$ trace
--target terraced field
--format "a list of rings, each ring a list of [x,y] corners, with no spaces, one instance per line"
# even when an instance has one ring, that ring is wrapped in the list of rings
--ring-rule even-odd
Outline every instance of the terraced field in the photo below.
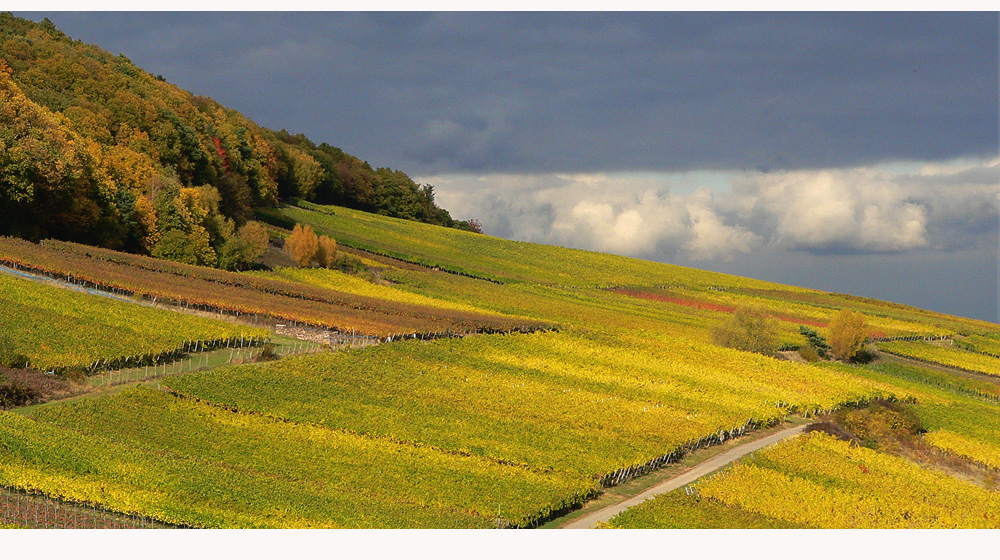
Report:
[[[187,375],[165,382],[174,391],[235,409],[401,441],[420,442],[450,451],[475,454],[540,470],[569,472],[595,479],[619,469],[638,466],[703,436],[740,428],[749,422],[772,423],[793,410],[813,413],[845,403],[889,395],[888,388],[835,373],[763,357],[747,359],[738,352],[725,349],[691,352],[690,344],[647,338],[643,352],[637,345],[624,352],[610,340],[567,333],[549,333],[420,343],[408,342],[360,351],[318,356],[261,367],[230,368],[212,373]]]
[[[299,322],[343,332],[357,332],[381,337],[452,332],[458,333],[540,328],[541,324],[529,324],[493,313],[477,313],[382,299],[247,274],[239,274],[131,255],[69,243],[49,240],[40,245],[17,239],[0,238],[0,264],[43,273],[62,279],[153,301],[170,302],[185,308],[201,309],[274,322]]]

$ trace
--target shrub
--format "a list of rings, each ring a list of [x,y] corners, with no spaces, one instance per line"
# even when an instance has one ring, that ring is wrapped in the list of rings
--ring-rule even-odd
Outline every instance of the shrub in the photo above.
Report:
[[[777,321],[769,316],[761,310],[747,307],[741,307],[736,309],[729,319],[713,331],[713,340],[719,345],[742,350],[765,354],[773,354],[778,346]]]
[[[266,342],[263,346],[260,353],[257,358],[257,362],[273,361],[279,359],[279,357],[276,351],[276,346],[270,342]]]
[[[803,325],[799,325],[799,332],[806,337],[808,344],[815,350],[819,357],[825,358],[830,347],[826,341],[815,329],[811,329]]]
[[[331,267],[348,274],[357,274],[367,272],[367,269],[362,261],[358,258],[352,255],[341,253]]]
[[[15,382],[8,385],[0,385],[0,409],[22,406],[34,400],[40,396],[34,389],[22,386]]]
[[[800,356],[808,362],[813,362],[818,361],[820,357],[816,347],[811,344],[806,344],[799,348],[798,352]]]
[[[850,360],[852,363],[865,364],[870,363],[876,359],[878,354],[877,349],[874,345],[867,345],[857,352]]]
[[[867,325],[864,317],[861,313],[846,309],[842,309],[835,314],[829,323],[830,335],[829,341],[832,353],[839,359],[847,361],[853,359],[863,347],[867,339]]]

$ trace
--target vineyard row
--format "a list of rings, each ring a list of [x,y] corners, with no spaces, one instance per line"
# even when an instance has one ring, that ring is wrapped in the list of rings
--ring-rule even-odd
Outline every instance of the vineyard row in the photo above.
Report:
[[[998,376],[996,372],[984,371],[981,369],[974,369],[950,362],[943,361],[939,359],[937,360],[924,356],[919,356],[912,352],[905,352],[894,349],[888,349],[883,347],[879,347],[879,351],[911,360],[938,366],[943,366],[978,375],[986,375],[994,377]],[[985,354],[969,352],[970,354],[984,356],[988,358],[993,357]]]
[[[107,509],[106,505],[66,500],[35,489],[10,488],[0,486],[0,524],[21,528],[48,529],[145,529],[190,528],[186,526],[167,523],[150,517],[132,512],[121,512]]]

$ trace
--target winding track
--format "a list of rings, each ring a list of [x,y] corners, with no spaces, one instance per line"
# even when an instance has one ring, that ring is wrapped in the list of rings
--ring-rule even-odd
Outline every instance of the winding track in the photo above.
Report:
[[[565,529],[577,529],[596,528],[597,523],[606,522],[619,513],[637,505],[654,496],[671,491],[684,486],[750,453],[783,440],[798,436],[807,428],[806,424],[786,429],[761,439],[745,443],[706,460],[687,471],[655,486],[634,497],[606,507],[559,527]]]

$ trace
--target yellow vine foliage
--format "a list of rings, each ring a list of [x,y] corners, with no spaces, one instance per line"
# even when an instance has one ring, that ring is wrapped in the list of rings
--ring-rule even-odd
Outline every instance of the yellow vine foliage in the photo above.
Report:
[[[700,495],[760,514],[817,528],[885,529],[890,528],[1000,528],[1000,496],[983,488],[938,472],[927,470],[907,460],[848,444],[822,432],[814,432],[763,451],[751,462],[738,465],[725,475],[710,479],[698,486]]]
[[[976,462],[984,464],[994,469],[1000,470],[1000,449],[995,445],[962,436],[949,430],[938,430],[925,435],[924,440],[928,443],[939,448],[970,459]]]

